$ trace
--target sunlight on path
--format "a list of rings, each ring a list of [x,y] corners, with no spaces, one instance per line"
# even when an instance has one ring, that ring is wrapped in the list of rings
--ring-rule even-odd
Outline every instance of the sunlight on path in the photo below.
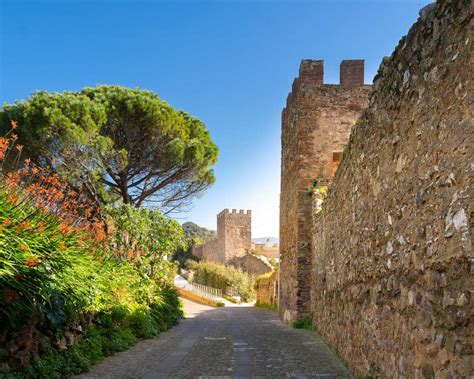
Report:
[[[93,368],[89,373],[77,377],[80,378],[216,378],[351,378],[350,374],[339,360],[314,333],[303,330],[298,330],[281,323],[275,313],[269,310],[246,306],[235,306],[220,308],[214,308],[183,299],[186,318],[177,326],[153,339],[141,341],[129,350],[108,358]]]

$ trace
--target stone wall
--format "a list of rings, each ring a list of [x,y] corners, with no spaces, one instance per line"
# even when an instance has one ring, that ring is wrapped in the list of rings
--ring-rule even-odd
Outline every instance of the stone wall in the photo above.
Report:
[[[251,254],[247,254],[241,257],[237,257],[229,261],[230,264],[238,268],[247,273],[255,275],[261,275],[272,271],[272,266],[268,260],[265,256],[259,256]]]
[[[268,273],[257,278],[255,286],[256,292],[256,304],[262,306],[268,306],[274,308],[278,306],[278,280],[279,274],[277,269],[274,272]]]
[[[279,259],[280,254],[278,246],[267,246],[264,244],[258,244],[252,243],[251,250],[256,253],[265,256],[265,257],[270,258]]]
[[[219,251],[218,246],[218,242],[217,238],[214,238],[201,245],[197,245],[193,246],[193,255],[201,259],[221,263],[223,263],[223,257],[218,253]]]
[[[250,252],[251,246],[251,211],[237,210],[225,209],[217,215],[217,237],[201,245],[193,246],[193,254],[204,260],[225,264],[237,257],[241,257]]]
[[[282,318],[288,321],[295,320],[300,314],[309,312],[310,296],[311,244],[311,199],[308,195],[308,191],[315,180],[324,181],[330,180],[339,162],[342,150],[347,142],[352,126],[366,105],[370,86],[363,85],[364,71],[363,61],[342,61],[341,66],[341,85],[324,84],[323,79],[324,66],[322,60],[303,60],[300,66],[299,77],[295,79],[291,92],[288,96],[286,106],[282,113],[282,147],[280,213],[280,246],[281,272],[280,311]]]
[[[319,200],[321,193],[317,192],[314,213],[312,251],[311,312],[317,329],[359,375],[388,378],[466,378],[474,376],[473,342],[474,338],[473,314],[474,266],[472,235],[474,220],[474,158],[472,24],[472,6],[469,0],[442,0],[423,9],[417,22],[400,42],[391,57],[384,59],[375,80],[368,106],[354,128],[341,163],[322,206]]]

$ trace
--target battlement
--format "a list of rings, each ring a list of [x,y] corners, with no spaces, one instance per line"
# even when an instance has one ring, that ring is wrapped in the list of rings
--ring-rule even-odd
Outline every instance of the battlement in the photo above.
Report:
[[[313,60],[305,59],[301,61],[299,71],[299,77],[300,79],[315,85],[324,85],[324,60]]]
[[[364,85],[364,60],[343,60],[340,65],[340,85],[347,87],[360,86]]]
[[[245,211],[246,210],[241,209],[237,211],[237,209],[232,209],[232,211],[231,211],[227,208],[223,210],[216,216],[219,218],[226,215],[246,215],[251,216],[251,212],[253,211],[249,210]]]
[[[343,60],[340,65],[340,86],[349,87],[364,86],[364,69],[365,61],[360,59],[356,60]],[[300,64],[299,72],[299,76],[294,84],[293,89],[301,82],[312,85],[324,85],[324,60],[317,60],[303,59]]]

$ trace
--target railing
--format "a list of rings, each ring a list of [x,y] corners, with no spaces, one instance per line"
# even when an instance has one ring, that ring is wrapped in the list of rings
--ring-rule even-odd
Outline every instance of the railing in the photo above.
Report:
[[[212,300],[216,300],[218,301],[222,299],[222,290],[206,286],[201,284],[195,283],[182,282],[177,286],[179,287],[197,294],[201,296]]]
[[[231,287],[227,287],[225,293],[227,295],[233,297],[240,297],[238,292],[235,288]]]

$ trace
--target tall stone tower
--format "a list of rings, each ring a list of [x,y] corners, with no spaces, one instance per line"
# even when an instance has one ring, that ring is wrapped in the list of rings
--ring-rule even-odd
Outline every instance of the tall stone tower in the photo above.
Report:
[[[311,252],[311,196],[307,193],[315,180],[326,182],[331,180],[342,156],[343,149],[348,140],[352,126],[367,103],[367,96],[372,86],[364,85],[364,60],[345,60],[340,65],[340,85],[323,84],[324,62],[321,60],[302,60],[298,76],[294,81],[282,114],[282,135],[280,213],[280,250],[281,254],[280,273],[280,297],[279,302],[280,316],[287,321],[294,321],[299,315],[309,313],[310,299],[310,277],[312,265]]]
[[[236,257],[241,257],[248,253],[251,247],[251,211],[244,212],[244,210],[240,210],[238,213],[236,209],[233,209],[231,213],[229,209],[225,209],[217,215],[217,223],[218,247],[217,247],[219,259],[222,263],[226,263]]]

